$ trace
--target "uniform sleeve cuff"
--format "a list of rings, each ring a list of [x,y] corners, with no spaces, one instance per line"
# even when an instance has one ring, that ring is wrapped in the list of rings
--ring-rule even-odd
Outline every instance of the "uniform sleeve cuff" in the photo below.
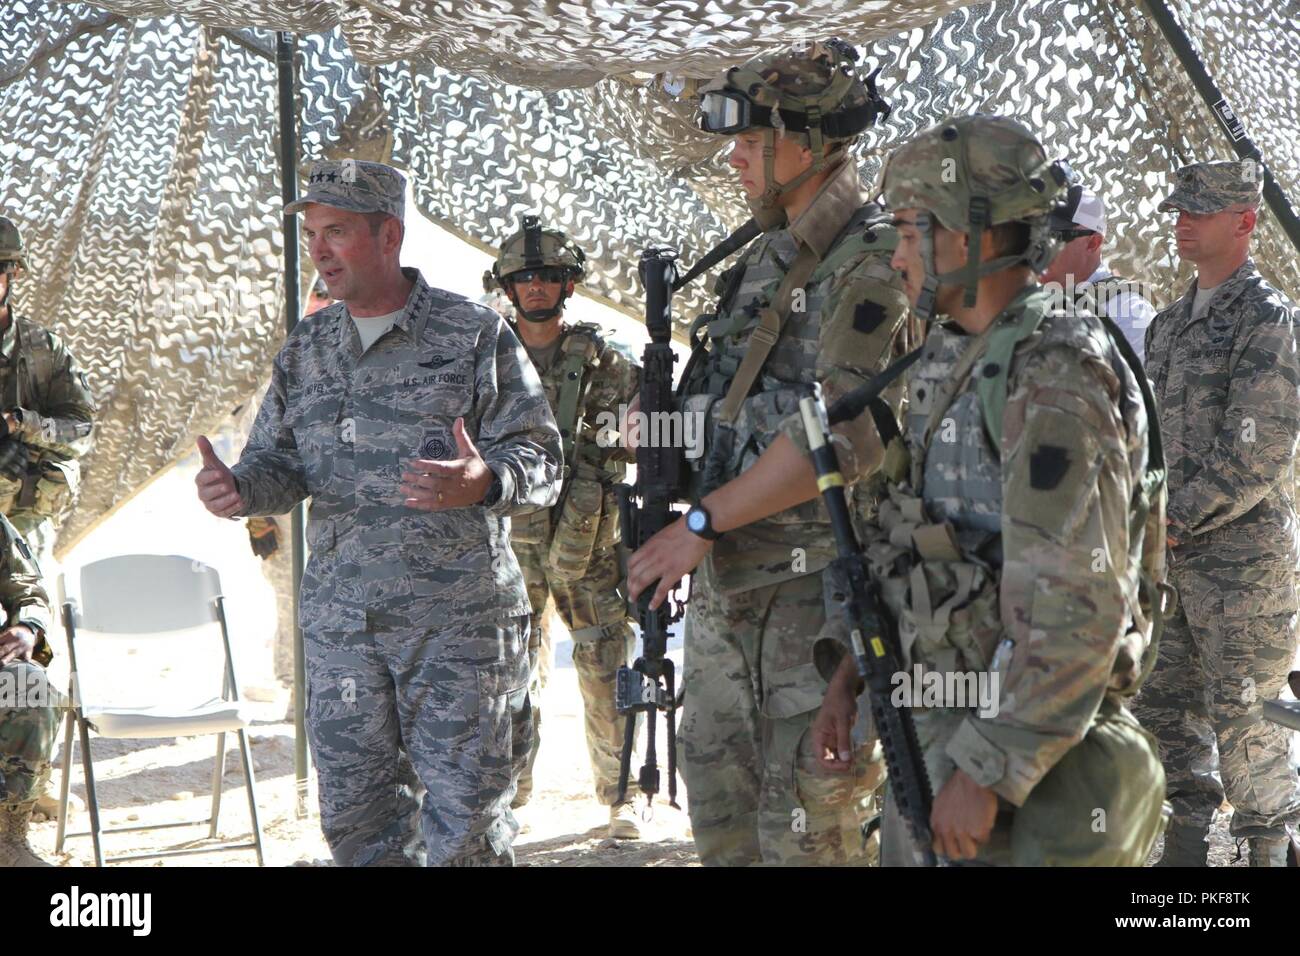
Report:
[[[976,729],[973,718],[968,717],[960,726],[947,745],[946,752],[956,765],[981,786],[994,791],[1018,807],[1028,795],[1029,789],[1019,794],[1012,786],[1013,782],[1007,773],[1008,758],[1005,752]]]
[[[514,509],[515,495],[515,482],[513,474],[509,468],[502,464],[491,462],[486,462],[487,466],[501,483],[501,494],[494,503],[482,505],[491,513],[502,516],[509,516]]]

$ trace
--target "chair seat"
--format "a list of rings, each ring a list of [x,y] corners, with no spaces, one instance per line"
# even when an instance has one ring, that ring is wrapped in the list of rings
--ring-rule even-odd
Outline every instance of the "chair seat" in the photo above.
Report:
[[[252,717],[245,702],[215,698],[194,706],[160,704],[138,707],[117,706],[113,707],[87,707],[84,711],[86,718],[101,736],[109,738],[165,738],[200,735],[241,730],[251,725]]]

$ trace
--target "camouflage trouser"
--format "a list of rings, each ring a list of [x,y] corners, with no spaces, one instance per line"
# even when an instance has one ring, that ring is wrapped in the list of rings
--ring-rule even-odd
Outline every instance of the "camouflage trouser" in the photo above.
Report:
[[[813,646],[826,619],[820,573],[730,596],[718,593],[706,564],[696,571],[686,622],[684,676],[686,693],[679,735],[679,761],[688,792],[689,808],[697,852],[705,865],[787,864],[870,864],[875,854],[866,852],[860,828],[870,814],[873,795],[884,777],[884,761],[872,760],[872,748],[864,744],[855,750],[853,772],[838,776],[821,771],[807,732],[824,696],[826,684],[813,664]]]
[[[615,709],[615,677],[634,650],[634,636],[620,589],[621,577],[615,549],[598,549],[592,556],[587,575],[579,581],[566,581],[547,566],[548,544],[511,543],[524,576],[533,613],[530,650],[534,720],[533,743],[526,768],[520,780],[517,803],[527,798],[532,788],[532,772],[540,740],[540,694],[544,683],[541,661],[550,655],[550,635],[544,632],[542,617],[549,594],[574,641],[573,659],[583,700],[587,747],[593,771],[597,799],[604,805],[615,804],[625,721]]]
[[[0,804],[19,804],[36,800],[44,790],[50,776],[50,768],[62,713],[62,695],[46,683],[44,667],[30,662],[12,661],[0,668]]]
[[[509,807],[524,757],[513,741],[531,733],[527,686],[527,617],[500,623],[463,623],[434,632],[398,627],[376,627],[368,633],[306,632],[307,727],[318,777],[322,829],[338,865],[408,865],[411,859],[403,852],[421,808],[412,797],[412,784],[402,750],[423,786],[422,821],[428,865],[512,865],[511,845],[518,828]]]
[[[49,595],[51,608],[55,617],[59,618],[59,609],[55,606],[57,601],[57,591],[54,578],[55,562],[53,556],[53,549],[56,535],[53,519],[29,510],[18,510],[7,516],[17,531],[21,534],[41,569],[43,577],[42,583]]]
[[[1206,832],[1225,794],[1234,811],[1230,829],[1235,837],[1283,836],[1285,824],[1300,821],[1300,788],[1288,757],[1289,730],[1261,718],[1262,702],[1277,698],[1296,653],[1296,600],[1292,576],[1286,573],[1277,574],[1276,587],[1237,580],[1222,573],[1211,574],[1175,567],[1170,576],[1180,595],[1175,617],[1165,623],[1156,664],[1132,710],[1157,740],[1168,780],[1168,798],[1175,810],[1171,825],[1187,832]]]

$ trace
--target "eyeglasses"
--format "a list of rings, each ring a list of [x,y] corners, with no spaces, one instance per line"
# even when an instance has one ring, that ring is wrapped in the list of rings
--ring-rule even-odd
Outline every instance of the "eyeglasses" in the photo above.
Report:
[[[561,283],[565,280],[567,272],[564,268],[556,266],[547,266],[534,269],[527,269],[514,272],[508,276],[509,281],[515,285],[529,285],[535,278],[543,284]]]

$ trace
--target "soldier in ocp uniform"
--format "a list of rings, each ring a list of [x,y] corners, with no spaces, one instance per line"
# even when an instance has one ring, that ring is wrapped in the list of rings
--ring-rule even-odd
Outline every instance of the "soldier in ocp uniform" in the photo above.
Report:
[[[311,555],[303,577],[300,608],[307,672],[306,720],[319,780],[322,830],[339,865],[405,865],[405,844],[419,814],[429,865],[507,865],[518,826],[510,807],[531,734],[528,694],[528,599],[520,569],[508,543],[509,515],[553,503],[561,464],[560,439],[539,381],[510,327],[494,312],[457,295],[431,288],[416,270],[400,268],[406,180],[384,164],[345,160],[314,162],[307,194],[286,210],[302,213],[311,257],[336,303],[299,322],[274,361],[271,383],[238,464],[227,469],[201,438],[204,466],[196,481],[203,504],[217,516],[281,514],[309,495],[312,501],[307,534]],[[421,807],[412,801],[411,767],[425,789]]]
[[[90,451],[96,406],[84,372],[57,335],[15,314],[11,299],[14,281],[27,271],[27,262],[21,236],[13,222],[0,216],[0,409],[0,508],[24,538],[43,567],[52,564],[56,524],[70,509],[81,483],[78,459]]]
[[[629,561],[629,590],[633,596],[659,580],[652,603],[661,604],[670,586],[695,568],[685,627],[685,701],[678,741],[697,851],[705,865],[870,863],[861,832],[884,772],[876,742],[865,735],[852,749],[848,776],[833,775],[820,768],[808,729],[827,685],[814,662],[814,645],[827,623],[823,570],[835,555],[827,513],[819,497],[798,405],[818,382],[831,402],[856,387],[905,352],[911,336],[901,281],[888,262],[896,237],[887,212],[870,201],[849,147],[886,107],[856,68],[857,51],[837,40],[752,58],[701,90],[699,121],[704,130],[735,137],[730,158],[762,233],[722,281],[717,312],[696,322],[696,354],[683,377],[683,412],[705,423],[704,454],[692,462],[692,511],[647,542]],[[882,448],[869,422],[835,426],[837,453],[857,510],[871,513]]]
[[[24,541],[8,520],[0,516],[0,655],[0,867],[50,865],[32,852],[27,840],[28,825],[36,802],[47,786],[63,705],[62,693],[48,682],[46,670],[54,655],[45,636],[52,620],[39,569]]]
[[[1179,593],[1179,608],[1162,636],[1157,665],[1138,703],[1137,714],[1159,739],[1174,811],[1160,865],[1205,866],[1209,825],[1225,796],[1234,809],[1229,832],[1248,841],[1251,866],[1286,866],[1287,830],[1300,822],[1300,788],[1288,757],[1289,730],[1261,718],[1263,702],[1277,698],[1296,654],[1298,544],[1294,460],[1300,433],[1300,362],[1295,341],[1297,306],[1263,279],[1248,253],[1261,193],[1261,172],[1252,161],[1196,163],[1178,169],[1176,187],[1158,208],[1178,214],[1175,232],[1179,256],[1197,265],[1197,278],[1179,299],[1158,314],[1147,332],[1147,365],[1160,406],[1169,472],[1169,537],[1171,577]]]
[[[1143,603],[1144,544],[1153,509],[1132,506],[1148,470],[1148,405],[1136,374],[1101,321],[1087,312],[1057,308],[1035,278],[1055,252],[1048,216],[1069,179],[1026,128],[1004,117],[978,115],[949,119],[895,150],[882,170],[882,190],[901,231],[894,263],[903,273],[909,298],[930,327],[917,364],[909,370],[904,456],[890,456],[890,485],[867,537],[867,563],[898,630],[906,678],[920,668],[939,677],[943,687],[986,686],[988,695],[912,701],[916,729],[935,796],[930,820],[936,852],[949,859],[996,865],[1141,865],[1160,830],[1164,779],[1152,740],[1123,706],[1139,682],[1153,609]],[[833,680],[815,727],[818,751],[841,752],[854,715],[855,666],[847,657]],[[882,864],[906,865],[916,858],[891,792],[882,824]]]
[[[564,303],[585,273],[585,255],[562,231],[543,228],[535,216],[522,216],[520,229],[503,244],[491,274],[516,308],[514,327],[541,379],[562,436],[566,475],[557,505],[512,516],[511,543],[527,582],[533,614],[529,653],[533,688],[534,738],[528,766],[520,783],[516,806],[527,800],[532,788],[532,770],[540,740],[538,700],[542,686],[540,660],[551,655],[551,635],[543,633],[542,616],[550,596],[574,643],[573,659],[584,704],[586,737],[598,801],[610,808],[609,834],[616,838],[639,838],[639,827],[630,802],[618,803],[618,780],[624,721],[615,709],[615,676],[633,651],[634,637],[621,584],[617,547],[620,531],[614,485],[623,480],[632,453],[598,432],[600,423],[632,403],[640,388],[639,364],[603,338],[595,325],[564,321]]]

